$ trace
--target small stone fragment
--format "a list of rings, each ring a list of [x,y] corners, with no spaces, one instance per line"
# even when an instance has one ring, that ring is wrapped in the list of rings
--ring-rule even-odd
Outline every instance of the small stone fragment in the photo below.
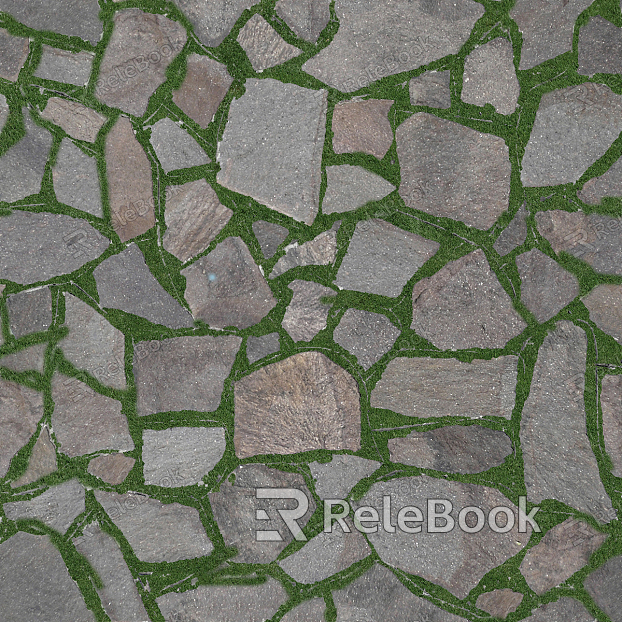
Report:
[[[578,198],[585,203],[592,205],[597,205],[601,203],[603,197],[618,197],[622,196],[622,159],[618,159],[603,175],[588,180],[577,194]],[[597,216],[596,214],[591,214],[587,217],[592,217]]]
[[[594,616],[587,610],[583,604],[571,598],[563,597],[557,601],[546,604],[536,609],[532,615],[527,618],[524,618],[524,622],[558,622],[563,620],[563,622],[594,622]]]
[[[622,477],[622,376],[616,375],[607,375],[603,378],[600,396],[600,400],[602,411],[602,424],[605,447],[607,453],[613,464],[612,474],[616,477]]]
[[[31,333],[48,330],[52,323],[52,298],[49,286],[17,293],[7,297],[7,305],[9,316],[9,324],[12,334],[17,338]]]
[[[94,56],[93,54],[85,51],[75,52],[54,48],[44,44],[42,47],[42,58],[36,70],[33,75],[40,78],[79,86],[83,86],[87,84],[91,73]]]
[[[323,302],[323,298],[336,295],[332,289],[313,282],[296,279],[287,285],[294,292],[293,296],[286,310],[282,323],[283,327],[294,341],[309,341],[322,330],[326,328],[328,315],[330,310],[330,303]]]
[[[600,16],[593,16],[586,25],[582,26],[579,31],[578,56],[578,74],[592,76],[597,73],[622,73],[622,30]]]
[[[167,116],[154,124],[151,129],[151,141],[159,161],[166,173],[176,169],[188,168],[208,164],[210,159],[195,140],[181,127]]]
[[[29,53],[29,39],[25,37],[17,37],[10,34],[5,28],[0,28],[0,77],[12,82],[16,81]],[[0,6],[0,10],[5,10],[2,6],[3,2]]]
[[[344,499],[355,485],[361,480],[369,476],[381,466],[379,462],[345,454],[333,454],[331,462],[326,463],[312,462],[308,464],[315,481],[315,490],[320,499]]]
[[[41,478],[57,470],[57,463],[55,447],[50,438],[48,427],[43,427],[39,436],[34,446],[29,460],[27,469],[18,479],[10,483],[11,487],[18,487],[26,485],[36,481]]]
[[[50,121],[62,128],[68,135],[75,139],[90,142],[95,142],[99,131],[107,121],[106,117],[91,109],[75,101],[68,100],[57,97],[50,97],[44,110],[41,114],[42,118]]]
[[[506,619],[509,614],[515,611],[523,600],[523,594],[517,593],[508,588],[504,588],[481,594],[476,601],[476,606],[480,609],[487,612],[492,616],[497,618]]]
[[[321,33],[327,25],[330,19],[330,0],[278,0],[275,9],[276,13],[291,29],[297,36],[312,43],[316,43]]]
[[[259,337],[249,336],[247,341],[246,352],[249,363],[252,364],[268,355],[278,351],[280,349],[279,334],[275,332],[270,334]]]
[[[300,245],[295,242],[286,248],[286,254],[280,258],[270,274],[269,278],[274,278],[295,267],[301,266],[318,265],[331,265],[335,260],[337,252],[337,232],[340,222],[330,230],[323,232],[311,240]]]
[[[234,384],[235,424],[234,442],[236,454],[239,458],[268,453],[285,454],[297,453],[317,449],[358,451],[360,447],[360,401],[357,383],[347,372],[319,352],[309,351],[294,355],[281,361],[265,366]]]
[[[493,248],[499,255],[504,256],[525,242],[527,234],[527,229],[526,218],[528,214],[524,203],[517,212],[511,222],[502,232],[494,243]]]
[[[95,457],[90,462],[88,468],[88,473],[103,480],[105,482],[114,485],[122,483],[130,472],[134,465],[136,459],[117,453],[107,454]]]
[[[427,106],[442,109],[447,109],[451,107],[450,86],[450,70],[444,71],[428,71],[410,80],[409,87],[410,101],[412,106]]]
[[[597,604],[613,622],[619,622],[621,619],[622,596],[620,592],[620,580],[622,576],[622,556],[617,556],[610,559],[603,565],[589,575],[584,582],[584,587]]]
[[[613,337],[618,342],[622,342],[622,285],[602,284],[596,286],[582,301],[587,308],[590,314],[590,318],[599,328]]]
[[[10,110],[6,97],[2,94],[0,94],[0,133],[4,128],[9,116]]]
[[[281,622],[324,622],[326,606],[324,599],[318,597],[305,601],[298,605],[287,613],[281,620]]]
[[[253,222],[252,229],[260,245],[263,254],[266,259],[273,257],[281,243],[285,240],[289,233],[288,229],[279,225],[265,221],[259,221]]]
[[[47,343],[42,343],[27,347],[14,353],[4,356],[0,360],[0,365],[18,373],[33,370],[35,370],[42,374],[44,370],[44,359]]]

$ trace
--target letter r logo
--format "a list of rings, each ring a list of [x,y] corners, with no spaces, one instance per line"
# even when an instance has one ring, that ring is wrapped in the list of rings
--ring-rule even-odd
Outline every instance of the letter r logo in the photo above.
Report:
[[[297,520],[303,517],[307,512],[309,505],[309,501],[305,493],[297,489],[287,488],[282,489],[272,488],[257,488],[256,493],[256,499],[294,499],[298,502],[298,506],[294,510],[280,509],[277,510],[288,528],[296,540],[301,541],[306,541],[307,539],[297,522]],[[256,530],[256,541],[284,541],[278,530]],[[256,517],[259,520],[267,520],[269,517],[265,510],[257,510]]]

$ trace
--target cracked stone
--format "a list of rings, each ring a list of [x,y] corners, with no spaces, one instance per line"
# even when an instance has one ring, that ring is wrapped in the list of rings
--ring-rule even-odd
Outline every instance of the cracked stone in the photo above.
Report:
[[[578,198],[585,203],[592,205],[597,205],[601,203],[603,197],[618,197],[622,196],[622,159],[618,159],[603,175],[588,180],[577,194]],[[587,217],[592,217],[596,214],[591,214]]]
[[[17,352],[3,356],[0,360],[0,365],[18,373],[31,370],[35,370],[42,374],[44,370],[44,359],[47,343],[41,343],[23,349]]]
[[[315,490],[320,499],[344,499],[355,485],[361,480],[369,476],[381,466],[379,462],[345,454],[333,454],[331,462],[326,463],[314,462],[309,463],[309,467],[315,482]]]
[[[562,597],[557,601],[546,604],[536,609],[532,616],[524,618],[524,622],[557,622],[561,620],[565,622],[594,622],[594,616],[587,610],[583,604],[573,599],[566,597]]]
[[[17,37],[10,34],[5,28],[0,28],[0,77],[10,81],[14,82],[18,79],[19,73],[25,62],[29,53],[29,39],[25,37]],[[4,10],[1,5],[5,3],[3,1],[0,5],[0,10]]]
[[[17,339],[28,334],[46,330],[52,325],[52,295],[49,287],[43,287],[33,290],[20,292],[7,297],[7,306],[9,317],[9,325],[12,333]]]
[[[279,334],[275,332],[270,334],[259,337],[249,336],[247,341],[246,352],[249,363],[252,364],[261,359],[280,350]]]
[[[412,78],[409,83],[409,92],[411,105],[416,106],[427,106],[442,109],[447,109],[451,107],[450,86],[450,70],[444,71],[429,71],[425,72],[419,76]]]
[[[323,354],[313,351],[296,354],[284,360],[265,366],[234,384],[235,423],[234,444],[237,458],[244,458],[260,454],[292,454],[317,449],[358,451],[360,447],[360,398],[357,384],[353,377]]]
[[[586,25],[582,26],[579,31],[578,56],[578,74],[592,76],[597,73],[622,73],[622,63],[620,59],[622,55],[622,29],[599,16],[593,16]]]
[[[588,576],[584,582],[584,587],[600,608],[614,622],[620,622],[622,619],[622,596],[619,588],[622,575],[622,556],[617,556],[610,559],[602,566]]]
[[[527,234],[527,228],[526,219],[528,214],[524,203],[516,213],[509,225],[505,228],[494,243],[493,248],[499,255],[504,256],[525,242]]]
[[[511,167],[508,146],[502,138],[483,133],[425,112],[414,114],[397,128],[396,135],[397,153],[401,169],[400,195],[408,207],[421,210],[434,216],[462,221],[469,226],[485,230],[490,228],[509,205]]]
[[[613,337],[618,342],[622,341],[622,319],[621,315],[622,305],[622,286],[610,284],[602,284],[596,286],[582,301],[589,311],[590,319],[602,330]]]
[[[297,36],[312,43],[316,43],[321,33],[328,24],[330,17],[330,0],[279,0],[276,4],[275,9],[276,13],[290,28]]]
[[[151,127],[151,141],[159,161],[166,173],[177,169],[188,168],[208,164],[211,160],[189,133],[172,120],[166,116]]]
[[[130,472],[134,465],[136,459],[117,453],[107,454],[95,457],[89,462],[88,473],[103,480],[105,482],[114,485],[122,483]]]
[[[602,380],[602,386],[600,394],[600,401],[602,409],[602,427],[606,451],[613,464],[612,474],[617,477],[622,477],[622,376],[614,375],[606,375]]]
[[[10,484],[13,487],[20,487],[32,483],[45,476],[57,471],[57,463],[55,447],[50,438],[49,430],[47,427],[43,427],[39,436],[33,447],[26,471],[16,480]]]
[[[217,182],[230,190],[248,195],[271,209],[311,226],[318,211],[321,179],[321,160],[324,143],[327,102],[327,90],[315,91],[292,84],[285,84],[273,79],[246,79],[245,94],[232,101],[222,140],[218,145],[217,160],[222,169],[217,173]]]
[[[285,240],[289,233],[288,229],[279,225],[265,221],[260,220],[253,223],[252,228],[255,235],[260,245],[263,254],[266,259],[273,257],[281,243]]]
[[[281,622],[324,622],[325,616],[326,605],[323,598],[316,597],[310,600],[305,601],[288,612],[281,620]]]
[[[323,302],[324,298],[336,295],[332,289],[316,283],[297,279],[288,284],[288,288],[294,292],[291,300],[286,310],[282,323],[283,327],[294,341],[310,341],[322,330],[326,328],[328,316],[330,309],[330,302]]]
[[[44,110],[41,114],[41,117],[57,125],[73,138],[84,141],[91,142],[95,142],[99,131],[107,121],[106,117],[91,109],[77,102],[56,97],[50,97]]]
[[[506,619],[509,614],[515,612],[523,599],[523,594],[517,593],[508,588],[504,588],[481,594],[476,601],[476,606],[480,609],[487,612],[492,616],[497,618]]]
[[[94,54],[85,51],[81,51],[76,53],[52,47],[44,44],[42,47],[42,55],[41,60],[36,70],[33,75],[40,78],[79,86],[83,86],[87,84],[89,80],[92,68],[94,58]]]

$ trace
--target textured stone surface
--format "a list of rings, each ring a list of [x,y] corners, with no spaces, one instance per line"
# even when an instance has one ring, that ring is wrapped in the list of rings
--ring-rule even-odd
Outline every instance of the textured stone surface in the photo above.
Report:
[[[255,235],[260,245],[263,254],[266,259],[273,257],[281,243],[285,240],[289,233],[286,228],[276,224],[261,220],[253,223],[252,228]]]
[[[305,601],[291,610],[282,618],[281,622],[324,622],[326,606],[324,599],[318,597]]]
[[[31,333],[48,330],[52,322],[52,295],[49,287],[43,287],[37,289],[24,291],[7,297],[7,305],[9,316],[9,324],[12,334],[17,338]]]
[[[85,51],[76,52],[72,52],[43,45],[41,60],[33,75],[40,78],[71,84],[79,86],[83,86],[88,83],[91,72],[94,56],[93,54]]]
[[[409,85],[409,92],[411,105],[419,105],[442,109],[446,109],[451,106],[450,87],[450,70],[444,71],[429,71],[425,72],[419,76],[411,78]]]
[[[413,115],[398,127],[396,133],[397,153],[401,169],[400,195],[409,207],[421,210],[438,217],[451,218],[480,229],[489,229],[509,205],[510,181],[511,168],[508,147],[502,138],[489,134],[485,134],[425,112],[420,112]]]
[[[275,7],[276,13],[291,29],[297,36],[312,43],[316,43],[322,30],[326,27],[330,19],[330,0],[278,0]]]
[[[594,622],[594,616],[587,610],[583,604],[576,600],[566,597],[562,597],[557,601],[546,604],[536,609],[532,615],[524,619],[527,622],[557,622],[562,620],[565,622]]]
[[[416,283],[413,290],[413,317],[411,328],[441,349],[488,348],[502,348],[507,342],[525,329],[527,325],[514,309],[510,297],[503,288],[490,268],[483,251],[479,249],[461,258],[450,262],[435,274]]]
[[[352,488],[361,480],[369,476],[382,465],[378,462],[350,455],[334,454],[330,463],[312,462],[308,464],[315,481],[315,489],[320,499],[345,499]]]
[[[27,58],[29,51],[29,39],[25,37],[17,37],[10,34],[7,30],[0,28],[0,77],[13,82],[17,80],[19,73]],[[3,9],[0,4],[0,10],[5,10]]]
[[[557,322],[557,328],[546,337],[539,351],[531,384],[531,390],[523,408],[520,436],[523,453],[528,501],[536,503],[549,498],[557,499],[579,510],[595,516],[603,523],[602,514],[612,510],[612,504],[599,477],[598,466],[587,435],[585,409],[583,395],[585,379],[587,343],[586,334],[579,328],[568,321]]]
[[[286,248],[286,254],[280,258],[268,277],[274,278],[293,268],[300,266],[319,265],[331,265],[335,260],[337,252],[337,231],[340,225],[339,221],[331,230],[323,232],[313,239],[300,245],[296,242]]]
[[[0,132],[2,131],[8,119],[10,111],[8,103],[6,97],[2,94],[0,94]]]
[[[18,479],[11,483],[11,487],[17,487],[29,484],[57,470],[57,464],[55,447],[50,438],[48,427],[43,427],[41,432],[34,446],[29,460],[27,469]]]
[[[167,174],[172,170],[204,165],[209,163],[210,159],[195,140],[181,127],[167,116],[154,124],[151,129],[151,141],[159,161]]]
[[[591,76],[597,73],[622,73],[622,30],[599,16],[590,17],[590,21],[579,29],[578,57],[579,65],[578,70],[579,74]]]
[[[622,575],[622,556],[616,556],[609,560],[586,578],[584,582],[584,587],[600,608],[615,622],[619,622],[622,618],[622,595],[619,588]]]
[[[470,363],[449,359],[421,358],[396,358],[390,362],[371,394],[370,405],[376,408],[387,408],[404,415],[419,417],[460,416],[479,418],[485,415],[499,416],[510,420],[514,406],[518,359],[514,356],[504,356],[489,361],[476,359]]]
[[[602,427],[606,451],[613,464],[612,474],[617,477],[622,477],[622,376],[616,375],[607,375],[602,380],[600,395],[600,402],[602,409]]]
[[[594,205],[600,204],[603,197],[618,197],[622,196],[622,160],[618,159],[603,175],[588,180],[577,194],[578,198],[587,204]],[[587,217],[593,217],[596,215],[592,214]]]
[[[524,203],[517,212],[510,223],[502,232],[494,243],[493,248],[498,254],[503,256],[509,253],[517,247],[525,242],[527,234],[527,227],[526,220],[528,213]]]
[[[509,614],[515,611],[523,600],[523,595],[519,593],[515,592],[508,588],[504,588],[481,594],[476,601],[476,606],[497,618],[506,619]]]
[[[319,449],[357,451],[360,447],[360,408],[358,387],[354,379],[346,372],[319,352],[303,352],[264,367],[235,383],[234,397],[235,411],[235,427],[234,442],[236,454],[239,458],[268,453],[287,454]]]
[[[266,281],[241,237],[230,237],[217,245],[212,251],[181,271],[186,280],[185,296],[195,319],[200,319],[214,328],[233,326],[243,329],[258,323],[277,303]]]
[[[236,336],[213,337],[208,335],[199,337],[179,337],[162,340],[159,348],[136,362],[134,366],[134,374],[137,391],[137,410],[139,417],[158,412],[187,410],[212,411],[218,409],[225,380],[230,372],[242,340]]]
[[[91,109],[77,102],[56,97],[50,97],[44,110],[41,114],[42,118],[50,121],[62,128],[68,135],[76,139],[91,142],[95,142],[99,131],[106,121],[106,117]]]
[[[16,352],[0,358],[0,365],[16,372],[22,372],[31,370],[35,370],[42,374],[44,370],[44,359],[47,343],[40,343],[23,349]]]
[[[282,323],[283,327],[294,341],[310,341],[317,333],[326,328],[328,315],[330,310],[330,303],[322,301],[324,297],[334,296],[335,292],[331,289],[313,282],[300,280],[297,279],[288,284],[288,288],[294,292],[291,300],[286,310]]]
[[[95,457],[90,462],[88,468],[88,473],[103,480],[107,483],[114,485],[122,483],[125,479],[133,467],[136,459],[117,453],[107,454]]]
[[[278,351],[280,349],[279,340],[279,334],[275,332],[259,337],[249,336],[246,347],[246,352],[248,360],[252,364],[268,355]]]
[[[247,79],[245,83],[246,93],[231,103],[228,119],[222,140],[218,145],[217,160],[221,167],[217,175],[218,183],[236,192],[249,195],[257,201],[278,212],[310,225],[318,212],[321,177],[321,159],[324,142],[327,95],[325,90],[314,91],[292,84],[285,84],[272,79]]]
[[[602,284],[596,286],[582,301],[589,311],[590,319],[602,330],[612,336],[619,342],[622,341],[622,286],[610,284]]]

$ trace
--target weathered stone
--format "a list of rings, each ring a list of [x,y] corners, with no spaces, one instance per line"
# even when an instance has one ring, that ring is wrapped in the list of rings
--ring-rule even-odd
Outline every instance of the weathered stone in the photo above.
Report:
[[[590,319],[602,330],[612,336],[620,343],[622,339],[622,285],[602,284],[596,286],[582,301],[589,311]]]
[[[549,186],[576,182],[593,163],[604,155],[622,130],[622,97],[603,84],[593,84],[568,87],[547,93],[542,97],[528,143],[522,161],[521,181],[526,187]]]
[[[277,15],[286,23],[297,36],[312,43],[316,43],[321,33],[327,25],[330,19],[330,0],[279,0],[276,4],[275,10]]]
[[[603,197],[618,197],[622,196],[622,159],[618,159],[603,175],[588,180],[577,194],[578,198],[585,203],[592,205],[600,204]],[[597,216],[594,214],[590,214],[588,217]]]
[[[83,86],[87,84],[91,73],[94,55],[86,51],[72,52],[43,45],[41,61],[33,75],[40,78],[79,86]]]
[[[310,600],[305,601],[288,612],[281,620],[281,622],[324,622],[325,616],[326,605],[323,598],[316,597]]]
[[[536,609],[533,614],[527,618],[524,618],[524,622],[558,622],[563,620],[565,622],[594,622],[594,616],[587,610],[583,604],[571,598],[563,597],[557,601],[546,604]]]
[[[482,250],[479,249],[461,258],[450,262],[435,274],[416,283],[413,290],[413,318],[411,328],[439,349],[492,348],[503,348],[507,342],[525,329],[528,325],[513,308],[512,300],[503,288],[492,271]]]
[[[101,307],[116,309],[142,317],[154,323],[174,328],[191,327],[193,323],[191,315],[163,288],[150,271],[138,246],[134,242],[120,253],[107,258],[94,270],[93,275],[96,281]]]
[[[7,121],[9,116],[10,110],[6,97],[2,94],[0,94],[0,132],[2,131]]]
[[[16,81],[29,53],[29,39],[25,37],[17,37],[10,34],[7,30],[0,28],[0,77],[12,82]],[[1,4],[0,5],[0,10],[4,10]]]
[[[50,438],[48,427],[43,427],[39,436],[33,448],[26,471],[18,479],[11,483],[11,487],[17,487],[29,484],[57,470],[56,452],[55,447]]]
[[[313,498],[305,483],[301,474],[281,471],[269,468],[262,464],[239,465],[233,473],[235,479],[233,483],[226,481],[221,483],[219,491],[209,493],[209,500],[215,520],[227,546],[236,547],[238,552],[233,561],[237,563],[269,563],[275,560],[282,551],[293,539],[293,535],[287,527],[278,512],[279,509],[291,509],[296,507],[297,501],[284,499],[256,499],[256,488],[292,488],[302,491],[309,500],[309,507],[305,513],[297,522],[302,529],[309,521],[316,508]],[[283,540],[259,540],[256,534],[260,530],[265,532],[277,530]],[[258,519],[261,513],[266,513],[268,518]]]
[[[16,372],[22,372],[31,370],[35,370],[42,374],[44,370],[44,360],[47,344],[46,342],[30,346],[16,352],[0,358],[0,365]]]
[[[136,459],[116,453],[98,456],[91,460],[88,467],[88,473],[103,480],[107,483],[114,485],[122,483],[130,472],[134,465]]]
[[[214,328],[233,326],[243,329],[258,323],[277,303],[268,284],[243,240],[239,237],[229,237],[215,247],[212,251],[181,271],[186,280],[185,296],[195,319],[200,319]]]
[[[467,103],[482,106],[488,103],[492,104],[498,113],[506,115],[511,114],[515,111],[520,90],[519,82],[516,76],[512,46],[511,42],[501,36],[489,42],[476,48],[466,57],[465,62],[462,95],[462,100]]]
[[[52,323],[52,298],[49,286],[36,289],[17,293],[7,297],[7,305],[9,316],[9,324],[12,334],[17,338],[32,333],[47,330]]]
[[[183,410],[214,411],[219,407],[225,380],[231,371],[236,355],[242,341],[240,337],[231,335],[216,337],[207,335],[196,337],[178,337],[159,341],[160,347],[156,350],[151,350],[144,356],[134,363],[134,374],[137,393],[137,412],[140,417],[163,411],[179,411]]]
[[[62,128],[68,135],[75,139],[90,142],[95,142],[99,131],[107,121],[106,117],[91,109],[75,101],[63,99],[58,97],[51,97],[48,101],[45,109],[41,114],[42,118],[48,120]]]
[[[591,76],[597,73],[622,73],[622,30],[599,16],[593,16],[586,25],[582,26],[579,31],[578,56],[578,74]]]
[[[348,373],[319,352],[307,351],[290,357],[257,370],[234,384],[235,424],[234,442],[236,455],[240,458],[269,453],[284,454],[297,453],[317,449],[358,451],[360,447],[360,399],[356,382]]]
[[[207,555],[214,549],[206,534],[197,509],[176,503],[164,504],[143,494],[130,492],[123,495],[99,490],[95,490],[95,497],[115,524],[121,531],[136,555],[140,560],[148,563],[171,562]]]
[[[78,587],[70,576],[60,553],[47,536],[18,532],[0,544],[0,609],[5,620],[44,622],[51,620],[58,622],[94,622],[96,618],[91,610],[87,609]]]
[[[321,179],[321,160],[324,143],[327,100],[327,90],[312,90],[292,84],[285,84],[273,79],[246,79],[245,94],[232,102],[222,140],[218,145],[217,160],[221,167],[217,175],[217,182],[233,191],[248,195],[272,209],[311,226],[318,210]]]
[[[622,556],[617,556],[610,559],[602,566],[588,576],[584,582],[584,587],[597,604],[609,617],[614,622],[619,622],[622,618],[622,595],[619,588],[622,575]]]
[[[187,57],[187,69],[184,81],[178,90],[173,91],[172,101],[204,130],[212,120],[217,110],[233,81],[225,65],[216,61],[209,57],[192,54]]]
[[[345,454],[334,454],[330,463],[310,462],[309,467],[315,482],[315,490],[320,499],[345,499],[352,488],[361,480],[369,476],[381,466],[379,462]]]
[[[258,337],[249,336],[247,341],[246,352],[249,363],[252,364],[268,355],[278,351],[280,349],[279,334],[275,332],[264,336]]]
[[[384,315],[350,308],[345,313],[334,331],[333,336],[334,341],[354,355],[362,367],[368,369],[390,350],[400,333],[399,329],[394,326]]]
[[[151,141],[159,161],[167,174],[172,170],[204,165],[209,163],[210,159],[195,140],[179,125],[166,116],[151,127]]]
[[[422,417],[460,416],[480,418],[486,415],[498,416],[510,419],[514,407],[518,357],[514,356],[503,356],[489,361],[477,359],[470,363],[444,358],[397,358],[390,361],[381,379],[377,383],[371,394],[370,405],[375,408],[386,408],[407,416]]]
[[[412,70],[448,55],[457,53],[468,38],[476,22],[484,13],[484,7],[470,0],[442,0],[438,2],[423,0],[413,3],[408,0],[397,0],[388,5],[370,0],[339,0],[334,7],[339,23],[339,29],[329,45],[303,65],[302,69],[327,84],[344,92],[351,92],[367,86],[373,81],[391,75]]]
[[[78,515],[85,511],[85,489],[76,478],[72,480],[53,486],[38,496],[29,500],[5,503],[3,507],[6,516],[9,520],[28,519],[40,520],[46,525],[62,533],[66,532]]]
[[[493,135],[482,133],[449,120],[443,119],[425,112],[420,112],[413,115],[398,127],[396,133],[397,153],[401,169],[400,195],[408,206],[436,216],[459,220],[470,226],[482,229],[489,229],[509,205],[511,167],[508,147],[503,139]]]
[[[611,501],[600,479],[598,465],[587,434],[585,409],[583,396],[586,366],[587,338],[582,329],[567,321],[557,322],[556,330],[548,335],[540,348],[531,383],[531,390],[523,408],[520,437],[525,467],[525,478],[528,501],[536,504],[551,497],[581,511],[594,515],[602,522],[608,522],[612,519],[604,520],[612,509]]]
[[[233,214],[232,210],[222,205],[213,189],[203,178],[180,186],[172,187],[175,192],[167,202],[165,213],[166,231],[163,237],[163,245],[166,250],[184,263],[194,256],[204,251],[228,222]]]
[[[266,259],[273,257],[281,243],[285,240],[289,233],[288,229],[279,225],[265,221],[260,220],[253,223],[252,228],[255,235],[260,245],[263,254]]]
[[[427,106],[442,109],[446,109],[451,107],[450,85],[450,70],[444,71],[428,71],[410,80],[409,85],[410,103],[414,106]]]
[[[517,247],[525,242],[527,234],[527,228],[526,219],[528,214],[524,203],[517,212],[510,223],[502,232],[494,243],[493,248],[499,255],[503,256],[509,253]]]
[[[331,289],[313,282],[296,279],[287,285],[294,292],[293,296],[286,310],[282,323],[283,327],[294,341],[309,341],[322,330],[326,328],[328,315],[330,310],[330,303],[322,300],[326,297],[334,296],[335,292]]]
[[[139,117],[145,113],[151,96],[166,79],[166,70],[175,57],[183,49],[188,36],[182,25],[162,15],[156,15],[133,8],[115,12],[113,31],[102,59],[95,94],[96,98],[102,103]]]
[[[476,601],[476,606],[480,609],[487,612],[492,616],[497,618],[506,619],[509,614],[515,611],[523,600],[523,594],[514,592],[508,588],[504,588],[481,594]]]
[[[616,375],[606,375],[602,380],[600,395],[600,402],[602,410],[602,427],[606,451],[613,464],[612,474],[617,477],[622,477],[622,376]]]

